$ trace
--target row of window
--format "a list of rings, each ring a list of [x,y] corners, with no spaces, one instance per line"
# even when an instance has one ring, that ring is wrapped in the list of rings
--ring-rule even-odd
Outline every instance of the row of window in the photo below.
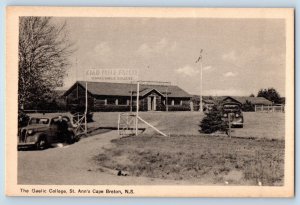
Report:
[[[101,100],[95,99],[95,103],[104,105],[130,105],[130,101],[131,100],[122,98],[118,99],[112,98],[106,98],[108,99]],[[169,99],[168,101],[168,105],[182,105],[183,103],[183,101],[178,99]],[[136,105],[136,101],[134,100],[133,99],[133,103],[134,107]],[[164,100],[163,99],[163,104],[166,105],[166,101]]]
[[[113,98],[109,98],[107,99],[101,100],[95,99],[95,103],[102,105],[128,105],[130,104],[130,100],[126,99],[121,99],[123,98],[117,99]]]
[[[178,99],[170,99],[172,100],[168,100],[168,105],[182,105],[183,101]],[[163,103],[165,104],[165,100]]]

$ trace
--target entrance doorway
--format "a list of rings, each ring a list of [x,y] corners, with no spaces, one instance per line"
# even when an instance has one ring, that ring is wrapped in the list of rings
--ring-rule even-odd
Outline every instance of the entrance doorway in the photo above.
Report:
[[[156,96],[148,96],[148,111],[156,111]]]

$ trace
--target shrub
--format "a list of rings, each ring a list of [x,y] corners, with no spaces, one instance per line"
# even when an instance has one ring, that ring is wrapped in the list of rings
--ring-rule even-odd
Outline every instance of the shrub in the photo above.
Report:
[[[128,105],[103,105],[101,106],[96,106],[94,107],[94,111],[110,112],[123,112],[130,111],[130,106]],[[137,109],[136,108],[136,106],[133,106],[133,110]]]
[[[254,106],[250,101],[246,100],[246,101],[242,106],[242,111],[247,112],[254,112],[255,111],[255,107]]]
[[[222,114],[221,105],[214,105],[210,111],[206,113],[206,115],[202,120],[200,125],[201,129],[201,132],[209,134],[219,131],[227,132],[227,123],[222,120]]]
[[[68,109],[68,110],[71,114],[80,113],[78,114],[84,115],[85,111],[85,104],[84,104],[80,102],[81,103],[75,104],[69,104]],[[88,106],[87,115],[87,120],[88,124],[90,122],[94,122],[93,119],[93,113],[92,113],[90,108]]]
[[[168,105],[168,111],[190,111],[190,107],[185,105]],[[166,109],[167,108],[163,109],[166,110]]]

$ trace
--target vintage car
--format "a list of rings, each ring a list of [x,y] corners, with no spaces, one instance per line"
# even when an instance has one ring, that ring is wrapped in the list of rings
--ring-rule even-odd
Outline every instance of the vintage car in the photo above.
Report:
[[[24,127],[19,130],[18,139],[18,148],[31,147],[42,150],[48,147],[52,144],[57,143],[67,143],[71,144],[78,140],[75,135],[74,128],[72,122],[68,116],[62,116],[48,117],[43,116],[39,117],[31,117],[29,120],[28,125]],[[64,126],[63,132],[59,124],[63,121]]]
[[[226,122],[230,121],[232,127],[236,127],[243,128],[244,120],[243,115],[242,113],[240,104],[234,103],[224,103],[222,106],[222,120],[226,121]]]

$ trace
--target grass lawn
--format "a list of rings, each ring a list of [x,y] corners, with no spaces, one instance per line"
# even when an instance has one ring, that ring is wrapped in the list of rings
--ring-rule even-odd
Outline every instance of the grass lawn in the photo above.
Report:
[[[142,176],[155,178],[176,180],[186,182],[189,184],[219,184],[254,185],[261,183],[264,185],[282,185],[284,180],[284,161],[285,117],[284,113],[244,113],[244,128],[238,128],[234,129],[231,140],[224,134],[205,135],[199,132],[199,126],[204,114],[197,112],[140,112],[140,116],[170,137],[163,137],[159,135],[152,129],[143,123],[139,122],[139,128],[147,128],[141,135],[112,140],[113,146],[94,158],[99,166],[99,170],[103,167],[120,170],[127,172],[132,176]],[[96,130],[90,135],[99,134],[105,132],[112,128],[117,128],[118,112],[96,112],[93,117],[94,122],[88,124],[89,130]]]
[[[285,135],[285,117],[284,113],[266,113],[244,112],[244,128],[237,128],[233,129],[232,136],[247,138],[255,138],[278,139],[284,139]],[[163,132],[168,135],[201,135],[199,126],[204,115],[198,112],[140,112],[140,116],[145,120]],[[110,129],[113,128],[117,129],[118,123],[118,118],[119,112],[95,112],[93,118],[94,122],[88,124],[89,129],[101,128],[105,129],[106,128]],[[144,133],[151,135],[156,134],[156,132],[145,124],[139,121],[139,128],[146,128]],[[45,116],[55,116],[59,113],[51,113],[49,114],[45,114]],[[34,113],[30,116],[41,116],[41,114],[36,114]]]
[[[259,182],[263,185],[282,185],[284,176],[284,140],[278,140],[231,138],[220,136],[182,136],[167,137],[142,135],[118,139],[111,141],[115,146],[96,156],[95,159],[99,166],[117,170],[122,170],[132,176],[141,176],[164,179],[170,179],[182,181],[187,181],[191,184],[221,184],[246,185],[258,185]]]
[[[140,116],[145,120],[153,125],[157,128],[162,131],[168,135],[200,135],[199,128],[200,123],[204,115],[198,112],[140,112]],[[237,137],[254,138],[279,139],[284,139],[285,128],[284,119],[284,113],[265,113],[245,112],[244,115],[244,128],[238,128],[234,129],[232,135]],[[90,124],[90,126],[111,127],[117,128],[118,112],[95,112],[93,118],[95,122]],[[145,134],[151,135],[156,133],[155,131],[140,121],[139,126],[141,128],[146,128]]]

